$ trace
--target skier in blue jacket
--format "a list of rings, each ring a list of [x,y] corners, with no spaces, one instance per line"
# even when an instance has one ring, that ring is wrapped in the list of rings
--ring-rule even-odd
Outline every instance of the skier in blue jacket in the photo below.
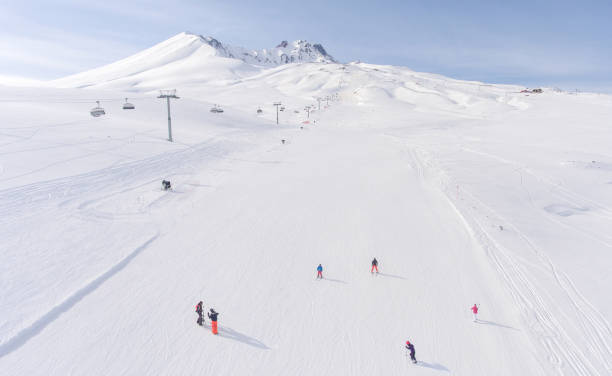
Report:
[[[319,264],[316,270],[317,270],[317,279],[320,278],[322,279],[323,278],[322,274],[323,268],[321,264]]]

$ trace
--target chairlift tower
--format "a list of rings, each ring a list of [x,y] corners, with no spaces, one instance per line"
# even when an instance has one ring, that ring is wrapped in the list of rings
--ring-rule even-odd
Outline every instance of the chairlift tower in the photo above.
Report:
[[[318,105],[318,110],[320,110],[320,106],[322,98],[321,97],[317,97]]]
[[[273,104],[276,108],[276,123],[278,126],[279,122],[279,106],[283,105],[282,104],[281,102],[274,102]]]
[[[307,106],[303,109],[307,111],[307,119],[309,119],[309,115],[311,108],[311,106]]]
[[[170,99],[178,99],[181,97],[176,96],[176,89],[171,89],[173,90],[160,90],[160,94],[157,98],[163,98],[167,99],[167,103],[168,123],[168,141],[173,142],[172,136],[171,125]]]

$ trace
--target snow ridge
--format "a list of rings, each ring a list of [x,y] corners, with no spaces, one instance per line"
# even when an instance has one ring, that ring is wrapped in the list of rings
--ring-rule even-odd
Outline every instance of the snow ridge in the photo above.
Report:
[[[0,358],[1,358],[16,350],[42,331],[45,327],[51,323],[63,313],[67,311],[89,294],[94,291],[107,280],[123,269],[137,256],[159,237],[159,232],[134,250],[119,262],[102,274],[77,291],[62,302],[43,315],[28,327],[24,329],[6,342],[0,345]]]
[[[336,61],[324,48],[321,44],[312,44],[305,40],[297,40],[290,43],[284,40],[273,49],[250,50],[240,47],[225,45],[213,37],[197,35],[202,41],[216,50],[218,56],[242,60],[247,63],[256,65],[271,66],[294,63],[318,62],[335,63]],[[186,37],[194,34],[185,33]]]

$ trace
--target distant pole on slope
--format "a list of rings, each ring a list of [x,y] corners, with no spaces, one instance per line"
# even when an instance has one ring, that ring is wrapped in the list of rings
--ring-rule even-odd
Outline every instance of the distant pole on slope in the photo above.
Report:
[[[317,98],[318,104],[318,110],[320,110],[320,108],[321,98],[319,97]]]
[[[273,105],[276,106],[276,123],[278,126],[279,122],[279,105],[280,107],[282,103],[280,102],[274,102]]]
[[[181,97],[176,96],[176,91],[177,90],[174,89],[170,90],[160,90],[160,94],[157,98],[163,98],[167,99],[167,103],[168,123],[168,141],[173,142],[172,136],[171,123],[170,101],[171,98],[175,99],[179,99]]]

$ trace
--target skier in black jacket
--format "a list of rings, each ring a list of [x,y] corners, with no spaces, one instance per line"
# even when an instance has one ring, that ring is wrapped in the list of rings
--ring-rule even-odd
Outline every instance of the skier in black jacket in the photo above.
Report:
[[[198,317],[197,324],[201,326],[203,325],[203,303],[201,300],[196,306],[196,310],[195,310],[198,315]]]
[[[212,308],[211,308],[209,313],[208,314],[209,319],[211,320],[212,328],[212,333],[216,335],[218,332],[217,319],[218,313]]]
[[[375,257],[372,261],[371,273],[373,273],[375,269],[377,274],[378,272],[378,262]]]

